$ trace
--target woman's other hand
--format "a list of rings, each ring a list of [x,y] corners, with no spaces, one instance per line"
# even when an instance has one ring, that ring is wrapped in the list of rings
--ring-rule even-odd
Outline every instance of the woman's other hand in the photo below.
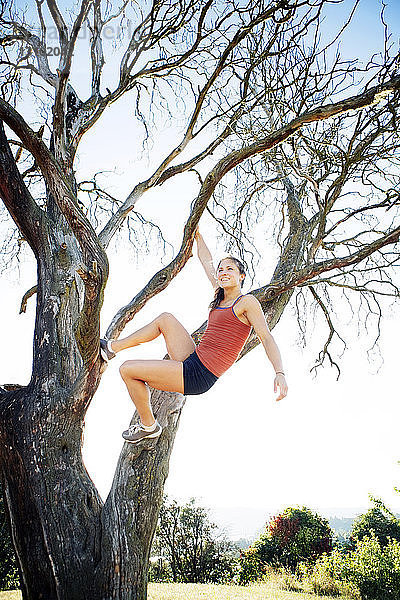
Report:
[[[279,394],[277,398],[276,397],[276,401],[278,401],[286,397],[288,390],[286,379],[284,375],[280,373],[279,373],[275,375],[274,384],[274,392],[277,393],[279,387]]]

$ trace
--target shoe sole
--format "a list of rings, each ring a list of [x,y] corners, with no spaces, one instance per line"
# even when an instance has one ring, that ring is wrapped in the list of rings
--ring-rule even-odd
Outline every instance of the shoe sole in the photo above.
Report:
[[[101,357],[102,357],[104,361],[108,362],[109,360],[104,350],[101,347],[100,351]]]
[[[100,353],[102,358],[107,362],[108,362],[113,359],[116,355],[114,353],[114,355],[110,357],[108,356],[106,351],[100,346]]]
[[[145,440],[148,439],[152,439],[156,438],[160,436],[162,432],[162,429],[160,432],[156,432],[150,435],[143,437],[138,440],[129,440],[123,437],[123,438],[126,442],[135,444]]]

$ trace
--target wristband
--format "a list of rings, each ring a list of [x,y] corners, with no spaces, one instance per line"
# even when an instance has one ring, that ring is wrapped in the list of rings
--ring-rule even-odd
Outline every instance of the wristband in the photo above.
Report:
[[[276,372],[276,376],[278,374],[281,374],[285,376],[285,373],[280,371]]]

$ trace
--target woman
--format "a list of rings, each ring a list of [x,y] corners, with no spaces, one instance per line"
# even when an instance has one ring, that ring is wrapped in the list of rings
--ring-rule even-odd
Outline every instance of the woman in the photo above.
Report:
[[[101,354],[105,360],[110,360],[120,351],[152,340],[163,334],[170,360],[128,360],[121,365],[120,372],[139,415],[140,421],[123,432],[123,438],[128,442],[137,443],[144,439],[159,437],[163,428],[156,420],[152,411],[148,386],[156,389],[190,395],[205,393],[236,360],[248,337],[252,327],[265,348],[266,353],[275,370],[274,392],[280,391],[276,400],[280,400],[287,395],[287,386],[280,353],[268,327],[259,301],[251,294],[240,294],[245,277],[245,271],[242,263],[234,257],[222,258],[215,272],[210,253],[198,229],[195,235],[198,256],[215,291],[215,296],[211,305],[207,327],[197,348],[189,333],[172,314],[164,312],[150,323],[122,340],[100,340]]]

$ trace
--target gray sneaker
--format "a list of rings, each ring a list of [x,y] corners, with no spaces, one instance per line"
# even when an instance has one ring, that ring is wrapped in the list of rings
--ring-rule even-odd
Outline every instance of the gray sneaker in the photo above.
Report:
[[[114,341],[112,340],[107,340],[105,337],[104,339],[100,339],[100,349],[101,357],[107,362],[116,356],[116,352],[115,354],[108,346],[108,342]]]
[[[130,426],[127,430],[122,433],[122,437],[128,442],[133,443],[137,443],[145,439],[158,438],[162,432],[162,428],[160,424],[156,421],[156,427],[154,431],[148,432],[143,429],[140,422]]]

